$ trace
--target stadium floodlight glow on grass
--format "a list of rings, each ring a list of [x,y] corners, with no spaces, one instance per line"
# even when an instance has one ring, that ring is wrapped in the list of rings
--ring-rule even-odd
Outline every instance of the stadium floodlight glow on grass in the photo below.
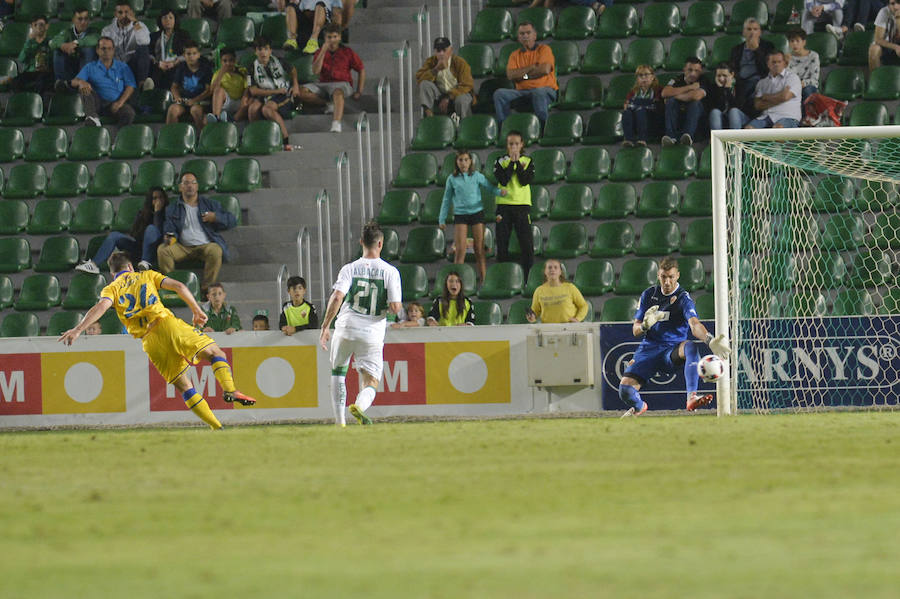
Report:
[[[738,410],[807,409],[823,407],[897,405],[900,368],[900,296],[895,273],[900,244],[900,126],[713,131],[711,140],[715,317],[716,332],[725,332],[731,340],[730,376],[718,380],[718,415],[736,414]]]

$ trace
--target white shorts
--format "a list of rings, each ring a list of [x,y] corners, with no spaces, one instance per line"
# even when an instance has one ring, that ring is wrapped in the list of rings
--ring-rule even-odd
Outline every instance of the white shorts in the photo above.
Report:
[[[300,86],[305,88],[325,100],[329,100],[334,97],[334,92],[338,89],[343,90],[345,98],[350,98],[354,92],[351,84],[343,81],[337,82],[304,83]]]
[[[330,359],[331,358],[332,369],[347,368],[352,355],[355,362],[354,366],[357,370],[365,372],[380,381],[383,373],[383,342],[374,342],[362,339],[348,338],[336,332],[332,339]]]
[[[323,4],[327,11],[339,10],[343,8],[342,1],[340,0],[300,0],[298,7],[302,11],[314,11],[317,4]]]
[[[240,98],[236,100],[226,94],[226,99],[223,105],[223,110],[227,112],[231,116],[235,115],[239,109],[241,104],[241,100]]]

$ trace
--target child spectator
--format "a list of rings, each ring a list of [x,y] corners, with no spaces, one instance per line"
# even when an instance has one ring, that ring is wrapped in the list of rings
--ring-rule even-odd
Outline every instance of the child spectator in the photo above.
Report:
[[[48,19],[44,16],[38,16],[32,20],[29,30],[29,34],[24,46],[20,52],[17,59],[19,63],[23,65],[24,71],[10,81],[10,89],[15,92],[27,91],[42,94],[52,89],[54,82],[51,59],[52,52],[47,34],[48,28]]]
[[[229,335],[241,329],[240,320],[236,308],[225,304],[226,297],[226,293],[221,283],[213,283],[208,287],[207,296],[208,301],[201,306],[209,318],[203,332],[224,332]]]
[[[710,129],[717,130],[726,128],[731,129],[740,129],[751,120],[738,106],[738,102],[735,92],[735,77],[731,66],[726,62],[721,62],[716,66],[715,75],[715,86],[711,87],[706,98]]]
[[[170,8],[165,8],[157,19],[159,30],[151,34],[149,43],[151,66],[150,75],[154,82],[155,86],[164,89],[169,89],[175,80],[175,70],[178,65],[185,60],[183,55],[186,46],[190,40],[190,35],[179,27],[179,16]]]
[[[506,196],[506,191],[491,185],[484,175],[475,169],[470,152],[466,150],[459,150],[456,157],[454,174],[447,178],[439,216],[439,228],[444,230],[447,217],[452,207],[454,215],[454,236],[455,254],[454,263],[461,264],[465,261],[468,227],[471,226],[476,264],[482,283],[486,273],[486,264],[484,242],[484,210],[481,195],[481,189],[489,190],[495,195]]]
[[[360,57],[350,48],[341,44],[341,30],[338,24],[330,24],[325,29],[325,46],[316,51],[312,67],[313,73],[318,76],[318,83],[305,83],[300,89],[300,99],[312,105],[325,106],[325,113],[334,113],[330,132],[341,132],[342,128],[341,120],[343,116],[345,101],[348,95],[356,100],[360,98],[364,88],[366,78],[364,65]],[[357,71],[357,88],[353,91],[351,71]]]
[[[294,107],[294,99],[301,95],[296,70],[291,66],[289,73],[272,54],[270,41],[265,36],[259,36],[254,43],[256,58],[252,66],[249,93],[251,99],[248,109],[248,116],[251,123],[262,118],[276,122],[280,126],[285,152],[293,149],[288,140],[288,133],[284,119],[289,118]]]
[[[471,326],[475,324],[475,310],[470,300],[464,296],[462,282],[460,276],[454,272],[450,272],[445,280],[441,297],[435,299],[427,319],[428,326],[460,326],[467,325]]]
[[[287,281],[287,290],[291,299],[283,305],[279,321],[279,328],[286,335],[291,335],[298,331],[318,328],[319,322],[315,307],[305,299],[307,287],[305,279],[299,276],[292,276]]]
[[[227,48],[220,52],[221,67],[214,75],[212,81],[212,112],[206,115],[207,124],[219,121],[225,122],[246,120],[250,101],[247,91],[247,84],[248,74],[245,68],[237,65],[235,51]]]
[[[58,92],[68,91],[70,81],[74,78],[84,65],[97,59],[96,46],[99,40],[99,34],[88,31],[90,20],[90,12],[86,9],[76,9],[73,13],[71,27],[66,27],[49,41],[50,48],[53,52],[53,68]]]
[[[206,58],[201,56],[198,45],[192,41],[188,41],[185,45],[184,55],[185,61],[175,68],[174,78],[171,88],[174,102],[169,106],[166,117],[166,124],[177,122],[188,111],[198,132],[205,124],[205,116],[209,110],[211,92],[210,85],[212,78],[212,65]]]
[[[85,329],[84,334],[87,335],[98,335],[102,334],[102,329],[101,325],[99,321],[95,321]]]
[[[788,68],[800,78],[802,86],[801,101],[805,101],[808,96],[818,91],[820,71],[820,59],[817,53],[806,48],[807,33],[801,29],[790,31],[787,36],[791,50]]]
[[[406,317],[404,320],[392,323],[391,328],[402,328],[426,326],[424,309],[418,302],[410,302],[406,308]]]
[[[542,323],[553,323],[582,322],[588,314],[588,305],[582,294],[574,284],[567,282],[563,273],[561,263],[555,259],[548,259],[545,264],[544,271],[544,283],[536,289],[534,293],[530,312],[525,315],[529,322],[535,322],[539,317]]]
[[[269,331],[270,327],[269,323],[268,316],[264,314],[256,314],[252,320],[252,331]]]
[[[657,130],[660,117],[660,85],[651,67],[647,65],[639,65],[636,69],[636,83],[626,97],[622,119],[622,123],[625,140],[622,144],[626,147],[637,145],[646,146],[651,131]]]

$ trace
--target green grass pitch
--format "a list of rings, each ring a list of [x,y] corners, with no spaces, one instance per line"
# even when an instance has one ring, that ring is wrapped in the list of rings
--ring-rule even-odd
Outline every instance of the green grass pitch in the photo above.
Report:
[[[307,425],[235,427],[217,434],[200,428],[0,433],[0,598],[313,597],[512,597],[683,597],[702,598],[897,597],[900,536],[900,412],[862,412],[736,417],[644,417],[636,419],[540,419],[378,424],[374,427]]]

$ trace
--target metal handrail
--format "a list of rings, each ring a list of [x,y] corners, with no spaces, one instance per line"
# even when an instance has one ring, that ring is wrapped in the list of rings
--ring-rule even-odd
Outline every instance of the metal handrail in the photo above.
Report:
[[[406,131],[407,117],[406,119],[407,106],[405,100],[405,90],[407,85],[412,84],[405,77],[404,63],[403,59],[405,54],[410,52],[408,40],[404,40],[403,45],[398,49],[394,51],[394,55],[398,60],[398,69],[399,73],[398,78],[399,87],[398,91],[399,99],[400,125],[400,157],[404,156],[407,143],[407,135]],[[412,133],[411,128],[410,131],[410,140]]]
[[[289,274],[288,269],[286,265],[281,265],[279,272],[276,278],[277,293],[275,309],[271,314],[280,314],[282,305],[283,305],[285,294],[285,281]]]
[[[439,0],[439,35],[447,37],[453,46],[453,35],[452,12],[451,0]],[[446,5],[446,24],[445,21],[445,3]]]
[[[366,112],[362,112],[357,120],[356,127],[357,133],[360,170],[360,178],[361,202],[363,206],[364,222],[374,217],[374,193],[372,181],[372,147],[370,127],[368,117]],[[363,132],[364,128],[366,132],[366,155],[363,154]],[[366,206],[366,200],[368,200],[368,211],[365,210]],[[368,178],[368,185],[365,183]],[[365,164],[366,168],[361,167]]]
[[[428,55],[431,42],[430,14],[427,5],[423,5],[420,10],[416,13],[415,18],[417,23],[418,43],[418,60],[420,65]]]
[[[349,242],[351,234],[352,197],[350,167],[349,157],[346,151],[342,151],[336,159],[336,166],[339,212],[339,236],[341,265],[349,262]]]
[[[381,176],[381,197],[386,193],[386,185],[393,171],[392,119],[391,112],[391,88],[390,81],[385,77],[380,80],[377,88],[378,100],[379,132],[379,150],[381,166],[380,170]],[[384,125],[387,120],[387,126]]]
[[[303,276],[307,278],[311,278],[312,274],[311,234],[306,226],[302,226],[299,230],[296,238],[297,254],[297,269],[298,275]]]
[[[316,200],[319,249],[319,270],[321,285],[320,306],[325,306],[329,291],[333,285],[332,246],[330,220],[330,200],[326,190],[322,189],[317,195]],[[326,269],[326,255],[327,257],[327,272]],[[325,213],[323,219],[323,209]]]

